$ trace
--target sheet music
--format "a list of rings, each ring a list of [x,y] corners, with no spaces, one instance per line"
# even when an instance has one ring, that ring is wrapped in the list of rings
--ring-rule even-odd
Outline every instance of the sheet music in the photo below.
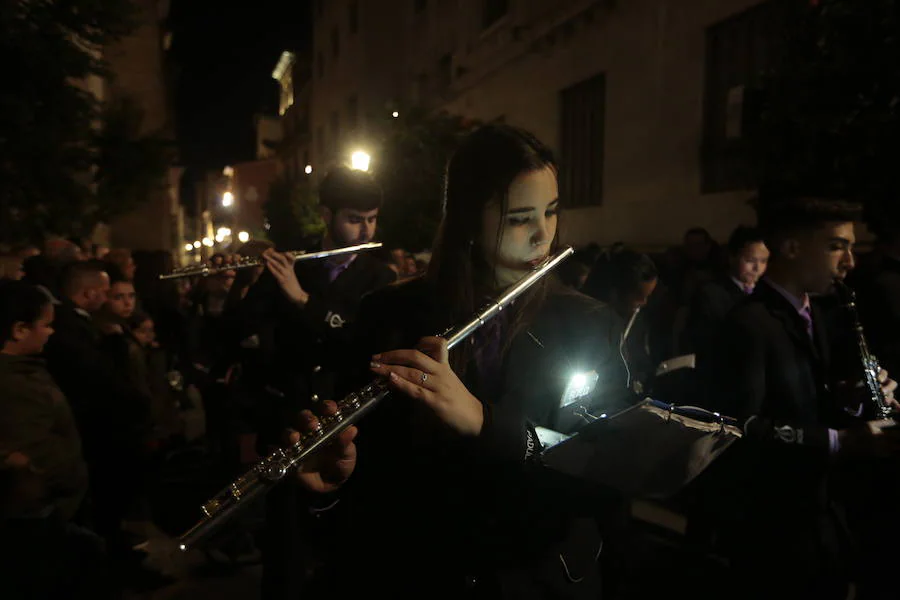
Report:
[[[576,434],[544,450],[542,457],[544,465],[568,474],[603,484],[635,498],[666,498],[680,490],[704,470],[731,444],[743,434],[730,420],[695,407],[673,407],[647,398],[640,403],[616,414],[587,425]]]

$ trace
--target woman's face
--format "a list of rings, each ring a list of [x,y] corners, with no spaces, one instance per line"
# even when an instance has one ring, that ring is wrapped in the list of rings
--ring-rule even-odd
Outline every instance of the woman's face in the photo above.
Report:
[[[484,210],[480,243],[488,263],[493,267],[497,286],[507,287],[518,281],[546,258],[557,230],[558,204],[558,185],[555,171],[547,167],[539,170],[524,173],[515,178],[509,188],[507,212],[503,215],[499,200],[491,203]]]

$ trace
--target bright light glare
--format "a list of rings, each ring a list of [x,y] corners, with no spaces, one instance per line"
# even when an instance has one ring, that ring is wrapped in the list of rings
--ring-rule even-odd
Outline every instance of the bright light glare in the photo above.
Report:
[[[250,237],[249,233],[245,231],[242,231],[238,233],[238,238],[240,242],[245,243],[249,241]]]
[[[221,235],[222,234],[218,234],[215,236],[215,240],[217,243],[221,243],[225,240],[225,236]]]
[[[304,170],[307,175],[312,174],[313,170],[313,167],[310,165],[306,165]]]
[[[192,244],[195,249],[199,249],[201,247],[201,243],[200,241],[196,241]]]
[[[351,166],[353,170],[368,171],[371,159],[370,155],[362,151],[355,151],[351,156]]]
[[[210,238],[206,237],[205,236],[202,240],[202,243],[204,246],[211,247],[215,244],[213,242]]]
[[[587,382],[587,376],[582,373],[578,373],[572,377],[569,385],[574,388],[579,389],[583,388]]]
[[[399,113],[398,111],[394,111],[392,114],[393,119],[394,118],[398,118],[399,117]]]
[[[222,202],[222,207],[229,207],[233,205],[234,201],[234,196],[232,192],[228,191],[223,193]]]
[[[220,227],[217,231],[216,235],[219,236],[225,237],[230,236],[232,232],[230,228],[226,227]]]
[[[591,394],[596,386],[599,379],[599,376],[595,370],[588,372],[582,372],[573,374],[568,384],[561,400],[560,406],[564,407]]]

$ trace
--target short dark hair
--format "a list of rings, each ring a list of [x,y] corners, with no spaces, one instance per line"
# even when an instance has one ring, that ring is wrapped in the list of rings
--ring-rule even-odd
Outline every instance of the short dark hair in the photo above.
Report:
[[[712,241],[712,237],[709,232],[705,228],[701,227],[692,227],[686,231],[684,235],[684,239],[686,239],[690,236],[701,236],[707,241]]]
[[[736,256],[745,248],[749,245],[755,243],[765,243],[765,237],[760,229],[743,225],[740,225],[733,231],[728,240],[727,248],[730,256]]]
[[[36,286],[25,282],[8,280],[0,282],[0,338],[0,345],[12,339],[13,326],[18,322],[33,323],[39,318],[45,306],[52,302],[45,292]]]
[[[659,273],[655,263],[649,256],[630,249],[620,248],[612,249],[602,254],[593,267],[583,288],[583,292],[604,302],[609,302],[612,298],[614,292],[625,292],[630,293],[638,289],[643,284],[658,279]]]
[[[136,329],[145,322],[153,318],[147,313],[137,308],[127,320],[127,322],[129,329]]]
[[[757,211],[760,226],[767,238],[776,235],[820,228],[827,223],[842,223],[858,221],[861,215],[861,207],[850,201],[825,197],[801,197],[762,200]]]
[[[383,191],[372,175],[366,172],[345,167],[338,167],[328,172],[319,187],[319,200],[321,205],[335,211],[346,209],[365,211],[375,210],[381,207],[383,200]]]
[[[102,261],[96,260],[89,260],[70,263],[63,270],[60,279],[60,289],[63,295],[69,297],[83,287],[89,279],[107,271],[106,266]]]

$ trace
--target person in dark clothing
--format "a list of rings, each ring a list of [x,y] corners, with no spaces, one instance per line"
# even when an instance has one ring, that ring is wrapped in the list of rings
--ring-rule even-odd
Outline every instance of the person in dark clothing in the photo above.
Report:
[[[651,383],[658,363],[667,358],[667,346],[663,332],[669,332],[669,328],[660,326],[658,315],[644,313],[658,285],[659,273],[651,257],[623,247],[610,249],[596,261],[583,287],[584,293],[610,305],[626,323],[632,323],[621,351],[629,368],[629,385],[640,393]]]
[[[287,253],[280,253],[270,248],[263,253],[267,269],[249,290],[240,306],[240,345],[243,351],[242,376],[238,384],[249,394],[255,394],[258,410],[258,449],[263,454],[282,442],[282,431],[293,423],[297,413],[333,396],[338,366],[349,341],[348,337],[362,297],[373,290],[393,283],[397,276],[387,266],[365,253],[339,256],[324,260],[297,262]],[[326,225],[325,236],[311,250],[327,250],[370,242],[374,237],[383,193],[370,174],[340,167],[329,173],[322,182],[319,192],[322,215]],[[304,570],[312,561],[307,541],[291,524],[296,513],[296,496],[291,488],[280,488],[267,496],[267,542],[264,548],[263,596],[267,599],[289,597],[302,589]]]
[[[49,371],[71,404],[82,438],[84,454],[90,470],[92,485],[92,526],[109,541],[111,551],[121,550],[126,553],[131,544],[125,537],[120,524],[138,487],[140,476],[134,467],[144,452],[143,443],[149,421],[148,402],[100,345],[102,336],[93,319],[106,301],[110,283],[102,263],[88,261],[72,263],[64,270],[60,287],[63,297],[55,313],[54,326],[55,332],[44,349]]]
[[[682,353],[698,353],[698,363],[702,363],[708,354],[716,334],[728,312],[742,299],[752,292],[756,284],[765,272],[768,263],[769,253],[764,241],[762,232],[757,229],[739,225],[729,238],[728,247],[729,262],[727,271],[719,274],[714,280],[702,285],[695,294],[692,300],[688,316],[684,339],[681,344]]]
[[[76,524],[75,519],[88,492],[88,470],[82,455],[80,437],[69,405],[38,356],[53,332],[54,307],[45,292],[35,286],[21,282],[1,282],[0,287],[0,390],[0,498],[0,578],[3,582],[3,598],[110,598],[112,594],[102,542],[98,536]]]
[[[728,513],[724,532],[730,547],[735,579],[746,598],[845,598],[851,577],[846,526],[827,483],[837,464],[859,457],[900,451],[897,433],[876,422],[849,427],[848,413],[859,409],[859,397],[851,402],[838,393],[830,379],[832,356],[819,307],[809,302],[809,295],[827,293],[836,278],[843,278],[854,265],[852,250],[855,240],[852,207],[843,202],[782,193],[761,196],[760,219],[772,256],[767,274],[747,301],[736,306],[727,317],[715,352],[714,409],[739,419],[745,437],[725,453],[716,471],[728,482],[718,504]],[[892,402],[895,385],[883,371],[880,375],[886,395]]]
[[[598,409],[629,395],[617,347],[623,322],[610,308],[545,277],[496,318],[474,333],[474,344],[464,343],[448,353],[445,340],[428,336],[469,319],[482,304],[522,278],[556,248],[559,207],[556,164],[550,150],[527,132],[499,124],[479,129],[464,140],[448,166],[444,218],[428,273],[420,278],[373,293],[363,302],[352,353],[346,357],[348,391],[376,376],[388,378],[394,391],[359,427],[359,463],[355,465],[354,427],[341,436],[332,454],[298,477],[310,503],[302,515],[337,543],[336,554],[320,577],[330,597],[351,597],[382,592],[397,597],[462,598],[597,598],[601,592],[598,560],[604,545],[595,520],[616,497],[540,466],[536,426],[558,427],[566,386],[579,372],[594,371],[598,374],[592,405]],[[348,540],[364,560],[357,561],[353,578],[335,578],[344,568],[341,545]]]
[[[69,404],[47,370],[45,363],[39,356],[52,332],[54,307],[44,293],[35,286],[23,283],[3,282],[0,286],[0,333],[3,345],[0,354],[0,380],[2,415],[0,419],[0,449],[24,453],[41,475],[49,503],[53,506],[58,517],[65,521],[71,520],[80,509],[88,488],[87,468],[82,456],[81,439]]]
[[[300,409],[309,407],[333,393],[336,360],[343,351],[361,299],[366,293],[394,282],[397,277],[389,268],[366,253],[340,256],[324,260],[295,262],[289,254],[269,249],[262,253],[268,268],[248,292],[241,305],[242,321],[241,345],[246,348],[259,348],[261,372],[253,374],[277,406],[275,415],[262,424],[261,436],[266,444],[279,443],[281,429]],[[374,238],[382,197],[381,189],[368,173],[341,168],[328,173],[319,190],[322,214],[326,224],[326,234],[312,250],[326,250],[369,242]]]

